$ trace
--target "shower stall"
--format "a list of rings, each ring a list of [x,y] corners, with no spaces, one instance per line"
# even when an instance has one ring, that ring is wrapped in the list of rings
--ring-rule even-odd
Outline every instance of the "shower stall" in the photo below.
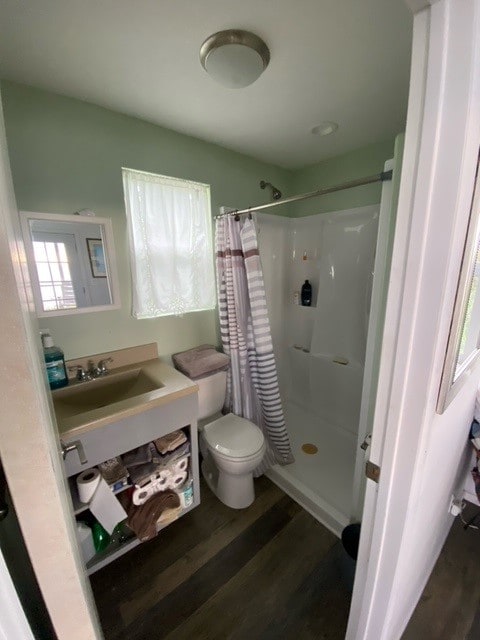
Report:
[[[294,463],[283,467],[276,465],[268,473],[269,477],[336,534],[360,514],[364,481],[364,452],[360,447],[366,434],[374,375],[374,350],[378,347],[379,317],[385,273],[391,203],[391,184],[383,187],[381,204],[296,218],[289,218],[263,213],[256,218],[272,334],[287,427],[295,459]],[[312,306],[298,305],[298,294],[306,278],[313,286]]]

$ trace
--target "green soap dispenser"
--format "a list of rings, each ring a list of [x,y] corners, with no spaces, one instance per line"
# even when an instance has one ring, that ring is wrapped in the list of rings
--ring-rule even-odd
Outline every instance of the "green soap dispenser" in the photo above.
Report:
[[[47,330],[41,333],[43,347],[47,373],[49,384],[52,390],[68,385],[68,377],[66,369],[63,351],[59,347],[55,346],[52,338]]]

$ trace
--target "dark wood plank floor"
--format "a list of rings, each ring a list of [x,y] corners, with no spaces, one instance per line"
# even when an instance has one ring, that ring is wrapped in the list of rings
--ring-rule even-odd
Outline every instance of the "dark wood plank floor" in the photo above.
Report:
[[[165,529],[155,540],[140,546],[92,576],[91,580],[106,640],[278,640],[344,640],[351,597],[348,586],[348,561],[339,541],[265,477],[256,481],[256,500],[249,509],[238,511],[225,507],[202,485],[202,505]],[[457,519],[402,640],[480,640],[480,531],[464,530]]]
[[[92,576],[91,580],[105,636],[109,640],[205,639],[212,640],[298,639],[307,640],[343,640],[348,616],[350,596],[343,566],[344,557],[340,541],[267,479],[261,478],[256,481],[256,500],[249,509],[238,511],[227,508],[204,486],[200,506],[164,530],[155,540],[140,546]]]
[[[480,530],[464,530],[461,520],[456,518],[433,572],[404,634],[402,640],[480,640]],[[468,505],[463,517],[467,520],[478,511],[478,507]]]

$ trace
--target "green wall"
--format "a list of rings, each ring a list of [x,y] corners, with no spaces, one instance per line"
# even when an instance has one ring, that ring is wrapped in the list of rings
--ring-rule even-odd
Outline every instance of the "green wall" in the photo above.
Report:
[[[378,143],[329,159],[294,172],[292,185],[293,193],[304,193],[382,172],[385,161],[393,157],[394,149],[394,139]],[[380,202],[381,184],[372,184],[323,196],[318,199],[302,201],[293,205],[291,215],[297,217],[374,204]]]
[[[111,217],[114,228],[122,306],[120,310],[40,320],[41,327],[50,329],[56,343],[64,348],[67,359],[149,342],[157,342],[162,356],[206,342],[217,343],[216,312],[198,312],[179,317],[138,320],[131,316],[131,289],[121,171],[122,166],[203,182],[211,184],[212,212],[216,212],[221,205],[240,207],[269,201],[269,193],[258,188],[261,178],[271,182],[287,196],[312,190],[381,171],[385,160],[393,156],[394,141],[375,144],[297,171],[289,171],[177,132],[84,102],[10,82],[2,82],[1,89],[10,159],[18,209],[54,213],[71,213],[82,208],[92,208],[98,216]],[[282,206],[270,211],[280,215],[300,216],[376,203],[380,201],[380,185],[359,188],[288,206]]]
[[[203,182],[211,185],[212,211],[217,212],[220,205],[244,207],[254,203],[268,201],[268,193],[259,188],[259,180],[270,181],[283,191],[289,194],[291,177],[288,171],[176,132],[81,101],[60,96],[22,85],[2,81],[1,87],[10,160],[18,208],[22,210],[56,213],[71,213],[82,208],[91,208],[100,216],[110,217],[113,221],[122,306],[121,310],[54,318],[40,320],[41,327],[50,329],[56,343],[64,349],[67,359],[149,342],[157,342],[160,354],[165,355],[203,343],[217,341],[215,312],[200,312],[178,317],[138,320],[131,316],[131,294],[121,170],[122,166]],[[289,212],[283,208],[277,212],[285,215]]]

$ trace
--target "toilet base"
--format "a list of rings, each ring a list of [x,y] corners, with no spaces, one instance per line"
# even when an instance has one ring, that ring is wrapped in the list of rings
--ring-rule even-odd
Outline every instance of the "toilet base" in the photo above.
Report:
[[[222,503],[231,508],[236,509],[241,509],[249,507],[255,500],[253,477],[252,473],[244,475],[231,475],[215,467],[208,459],[204,459],[201,466],[203,476],[209,487]]]

